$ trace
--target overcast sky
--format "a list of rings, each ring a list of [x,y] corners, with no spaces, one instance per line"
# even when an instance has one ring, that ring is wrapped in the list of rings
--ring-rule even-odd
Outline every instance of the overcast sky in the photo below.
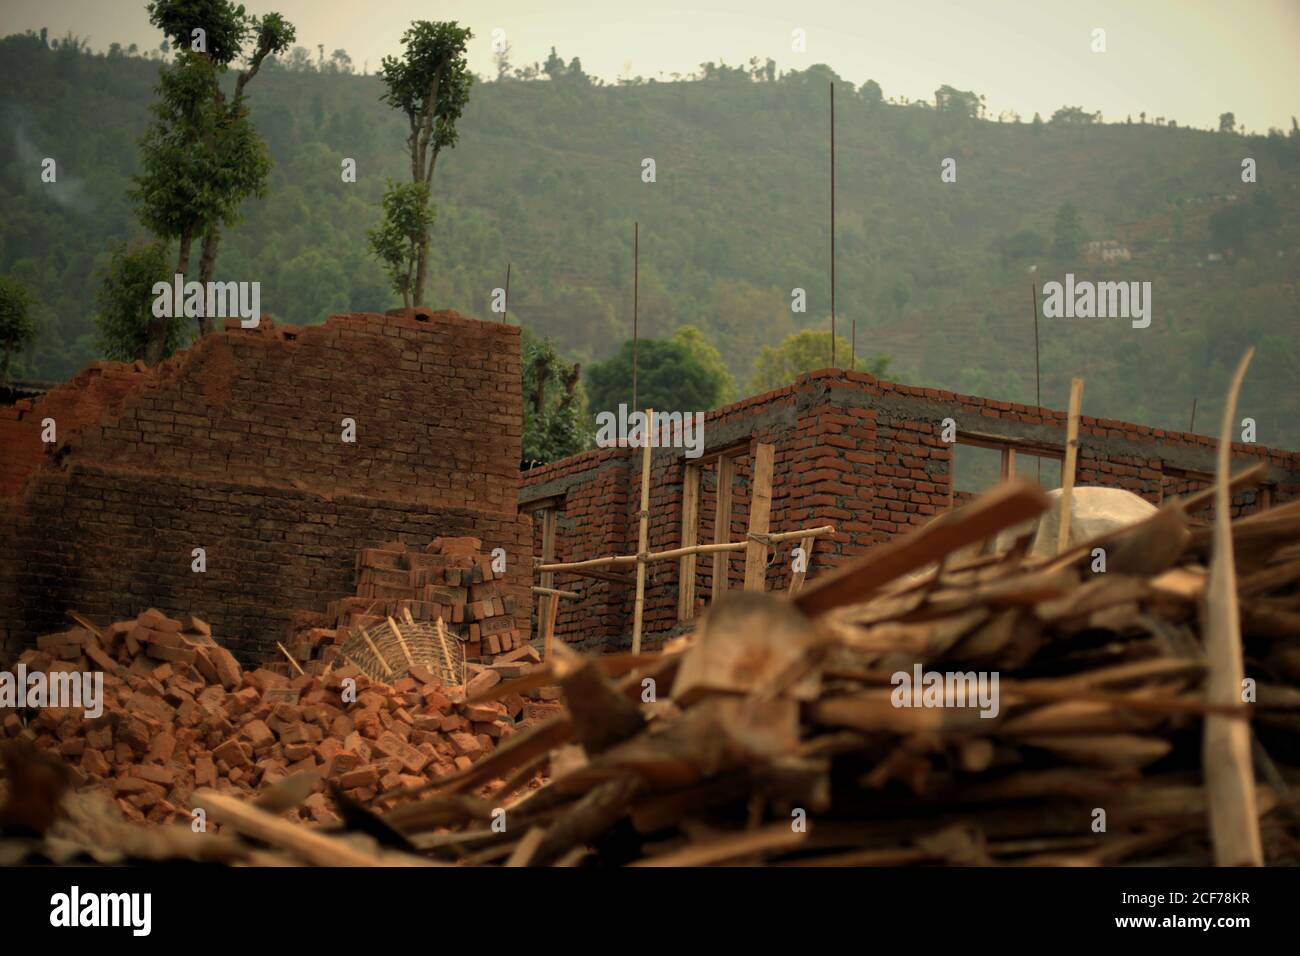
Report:
[[[1288,126],[1300,103],[1300,0],[846,0],[544,0],[243,0],[252,13],[280,10],[297,28],[300,46],[346,49],[360,69],[366,61],[373,73],[383,55],[399,52],[401,31],[415,18],[458,20],[474,29],[469,61],[477,73],[492,73],[491,36],[495,28],[505,29],[517,65],[543,60],[552,44],[566,60],[579,56],[586,71],[611,81],[627,73],[648,77],[691,72],[706,60],[745,63],[751,56],[772,57],[783,70],[824,62],[855,84],[875,78],[887,96],[932,99],[934,90],[943,83],[985,94],[990,113],[1015,109],[1027,118],[1068,104],[1101,111],[1108,122],[1143,112],[1199,127],[1216,126],[1219,113],[1230,110],[1253,131]],[[100,51],[114,41],[154,48],[162,37],[148,25],[143,0],[0,0],[0,34],[47,26],[55,37],[72,30]],[[807,31],[807,52],[791,52],[791,33],[796,27]],[[1105,29],[1106,53],[1091,52],[1093,28]]]

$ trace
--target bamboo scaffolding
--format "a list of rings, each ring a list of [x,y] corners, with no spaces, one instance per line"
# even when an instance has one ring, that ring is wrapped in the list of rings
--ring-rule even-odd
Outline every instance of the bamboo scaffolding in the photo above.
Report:
[[[1062,490],[1057,541],[1057,553],[1067,550],[1071,521],[1072,495],[1075,482],[1075,475],[1077,464],[1079,417],[1084,384],[1084,379],[1076,377],[1072,379],[1069,404],[1065,458],[1062,469]]]
[[[592,568],[635,565],[638,561],[638,555],[618,555],[573,562],[535,566],[536,572],[583,573]],[[742,541],[697,545],[646,554],[646,563],[676,559],[688,554],[714,553],[745,550],[751,541],[749,536]],[[812,538],[830,536],[836,533],[835,525],[826,525],[817,527],[773,534],[754,535],[753,540],[761,541],[769,546],[804,537]]]

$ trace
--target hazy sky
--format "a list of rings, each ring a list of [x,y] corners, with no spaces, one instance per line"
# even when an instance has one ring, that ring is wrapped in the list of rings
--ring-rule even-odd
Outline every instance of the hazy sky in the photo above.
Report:
[[[932,99],[934,90],[943,83],[985,94],[990,113],[1014,109],[1029,119],[1036,110],[1045,116],[1065,104],[1101,111],[1108,122],[1141,112],[1200,127],[1217,126],[1218,114],[1230,110],[1253,131],[1287,126],[1300,109],[1300,0],[844,0],[548,0],[243,0],[252,13],[278,10],[297,26],[300,46],[347,49],[359,69],[366,60],[373,73],[383,55],[400,51],[399,35],[412,19],[453,19],[474,28],[470,62],[476,72],[493,73],[490,47],[493,28],[505,29],[517,65],[543,60],[552,44],[566,60],[579,56],[587,72],[612,80],[627,73],[651,76],[691,72],[703,61],[746,62],[750,56],[772,57],[783,70],[824,62],[853,83],[875,78],[887,96]],[[0,34],[47,26],[58,37],[71,30],[101,50],[114,41],[154,48],[162,37],[148,25],[143,0],[0,0]],[[807,32],[807,53],[791,52],[791,31],[799,27]],[[1092,29],[1106,29],[1106,53],[1091,53]]]

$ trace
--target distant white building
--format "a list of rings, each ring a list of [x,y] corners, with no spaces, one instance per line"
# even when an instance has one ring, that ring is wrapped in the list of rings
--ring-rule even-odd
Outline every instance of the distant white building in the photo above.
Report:
[[[1086,248],[1086,255],[1090,260],[1108,263],[1118,261],[1127,261],[1131,259],[1131,253],[1127,246],[1114,239],[1088,241]]]

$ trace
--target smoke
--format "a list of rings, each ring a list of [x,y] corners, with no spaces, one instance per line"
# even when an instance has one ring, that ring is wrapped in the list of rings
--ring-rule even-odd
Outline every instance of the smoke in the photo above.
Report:
[[[13,143],[18,162],[18,174],[24,185],[34,187],[36,194],[52,201],[64,209],[82,213],[92,213],[97,206],[84,179],[70,174],[60,156],[54,151],[40,149],[27,132],[27,127],[22,119],[10,117],[14,134]],[[54,182],[47,182],[42,178],[46,158],[55,160]]]

